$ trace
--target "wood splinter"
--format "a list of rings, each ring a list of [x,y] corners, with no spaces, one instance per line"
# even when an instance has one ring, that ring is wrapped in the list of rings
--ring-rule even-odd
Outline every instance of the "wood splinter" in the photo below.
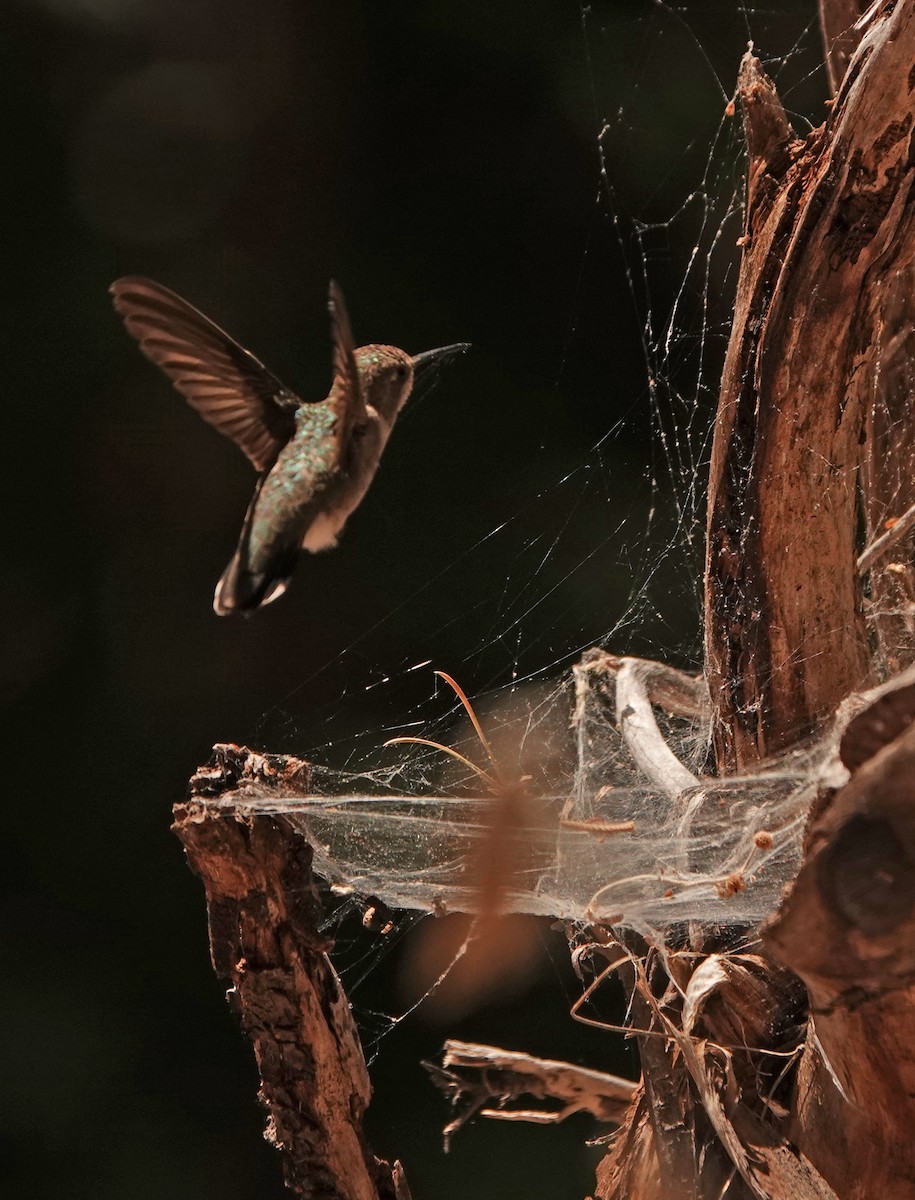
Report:
[[[446,1151],[453,1135],[477,1113],[493,1119],[544,1124],[557,1123],[578,1112],[589,1112],[599,1121],[617,1125],[622,1121],[638,1090],[638,1084],[620,1077],[555,1060],[543,1059],[520,1052],[503,1050],[486,1045],[450,1040],[445,1043],[442,1065],[429,1062],[424,1064],[436,1084],[451,1100],[453,1107],[463,1104],[461,1112],[444,1129]],[[559,1109],[508,1108],[508,1103],[523,1096],[559,1101]]]

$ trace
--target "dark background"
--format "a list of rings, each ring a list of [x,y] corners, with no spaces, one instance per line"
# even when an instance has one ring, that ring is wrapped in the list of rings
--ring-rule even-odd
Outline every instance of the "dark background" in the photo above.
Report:
[[[1,85],[5,118],[3,623],[0,628],[6,768],[3,942],[4,1108],[1,1167],[8,1196],[226,1198],[281,1197],[279,1163],[264,1142],[249,1051],[209,967],[202,891],[169,831],[170,807],[215,740],[312,755],[341,768],[411,720],[431,719],[450,707],[434,695],[429,670],[404,673],[424,659],[453,672],[472,695],[500,691],[529,677],[550,688],[581,649],[612,630],[611,645],[687,663],[698,662],[701,471],[676,473],[675,488],[700,497],[676,530],[661,433],[667,412],[701,467],[710,393],[692,387],[698,345],[708,349],[704,376],[708,388],[720,368],[739,217],[725,227],[706,291],[694,275],[682,298],[683,345],[666,362],[654,421],[641,334],[650,306],[660,330],[701,232],[705,198],[717,205],[703,234],[707,242],[740,179],[734,123],[722,118],[749,35],[772,63],[789,107],[818,121],[824,94],[813,4],[783,0],[765,14],[717,0],[677,8],[645,1],[6,0]],[[389,341],[417,351],[467,339],[475,348],[399,425],[367,502],[351,521],[340,549],[302,564],[288,596],[249,622],[220,620],[211,612],[213,587],[232,549],[254,478],[242,456],[181,403],[115,319],[105,291],[113,277],[143,272],[183,292],[308,398],[324,395],[328,384],[327,278],[346,288],[357,341]],[[631,1072],[636,1068],[617,1037],[584,1032],[567,1018],[575,986],[560,942],[545,957],[534,991],[439,1028],[421,1012],[376,1043],[374,1036],[394,1010],[397,954],[342,928],[344,980],[376,964],[353,998],[372,1050],[378,1095],[370,1131],[380,1153],[402,1157],[416,1196],[578,1197],[590,1189],[599,1150],[583,1148],[587,1121],[555,1129],[477,1123],[459,1136],[449,1160],[439,1144],[446,1110],[417,1064],[450,1033]],[[709,337],[699,339],[703,295],[710,301]],[[607,121],[603,186],[597,136]]]

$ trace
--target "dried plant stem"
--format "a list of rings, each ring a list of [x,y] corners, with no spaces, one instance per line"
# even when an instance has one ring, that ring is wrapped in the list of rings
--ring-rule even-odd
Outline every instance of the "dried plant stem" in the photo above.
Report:
[[[675,801],[687,790],[699,785],[699,779],[683,765],[670,748],[662,736],[652,709],[648,686],[652,664],[646,664],[644,660],[622,658],[616,676],[616,711],[621,735],[635,762],[654,787]]]
[[[858,558],[857,563],[858,571],[863,574],[882,558],[915,527],[915,504],[913,504],[880,536],[870,543]]]
[[[446,1143],[475,1113],[495,1119],[546,1124],[556,1123],[577,1112],[589,1112],[601,1122],[619,1124],[637,1092],[637,1085],[630,1080],[556,1060],[539,1058],[520,1052],[503,1050],[492,1046],[449,1040],[445,1045],[442,1065],[425,1063],[436,1085],[448,1094],[454,1107],[462,1106],[463,1110],[445,1129]],[[523,1096],[559,1101],[559,1109],[522,1109],[505,1106]],[[499,1107],[488,1107],[495,1100]]]

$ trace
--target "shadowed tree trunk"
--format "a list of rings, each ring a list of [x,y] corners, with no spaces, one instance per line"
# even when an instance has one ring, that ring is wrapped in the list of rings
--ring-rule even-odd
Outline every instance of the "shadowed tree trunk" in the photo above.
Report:
[[[915,499],[910,349],[915,228],[913,94],[915,87],[915,5],[909,0],[872,6],[824,0],[821,11],[828,67],[837,92],[826,123],[803,139],[792,131],[773,84],[750,54],[741,65],[738,93],[747,146],[747,200],[741,272],[716,421],[709,488],[706,589],[706,674],[714,711],[714,742],[718,774],[752,770],[760,761],[800,743],[842,708],[845,720],[864,702],[855,695],[912,662],[912,521],[907,512]],[[680,1196],[839,1196],[840,1200],[915,1197],[915,1004],[911,955],[915,897],[915,696],[906,676],[850,722],[835,752],[833,778],[824,779],[807,828],[803,868],[787,899],[762,932],[765,953],[753,959],[753,987],[767,993],[734,1039],[723,1027],[745,1008],[752,993],[746,977],[713,952],[643,983],[641,1028],[670,1036],[641,1040],[645,1092],[600,1171],[601,1200]],[[660,1083],[667,1108],[653,1099]]]
[[[899,316],[898,284],[913,255],[913,30],[909,4],[900,3],[892,12],[872,21],[824,125],[802,140],[793,134],[772,84],[750,55],[742,65],[739,84],[749,158],[744,256],[716,423],[710,480],[706,606],[707,673],[716,713],[716,750],[720,769],[744,768],[800,739],[836,710],[842,699],[875,679],[859,571],[860,491],[871,523],[892,496],[901,500],[897,474],[911,466],[909,426],[894,424],[896,442],[873,408],[881,370],[880,348]],[[880,467],[876,443],[905,457]],[[886,568],[885,558],[870,571],[879,578]]]

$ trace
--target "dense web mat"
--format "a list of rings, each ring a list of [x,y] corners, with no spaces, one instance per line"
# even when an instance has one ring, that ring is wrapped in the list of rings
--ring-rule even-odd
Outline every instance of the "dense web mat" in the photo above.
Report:
[[[638,660],[615,660],[612,672],[599,652],[575,670],[571,685],[557,689],[533,711],[515,706],[495,731],[495,743],[522,747],[514,777],[526,774],[524,819],[502,835],[515,843],[504,857],[513,864],[502,899],[503,910],[629,926],[647,933],[688,921],[743,926],[756,924],[773,909],[799,861],[802,830],[811,799],[834,765],[834,738],[826,737],[746,776],[721,779],[700,777],[708,749],[707,716],[665,717],[648,699]],[[456,769],[433,749],[412,750],[395,768],[357,774],[314,768],[308,797],[252,799],[251,804],[295,817],[316,851],[315,868],[340,891],[374,896],[393,909],[473,912],[479,906],[473,870],[493,832],[493,813],[501,798],[484,794],[473,771]],[[472,737],[461,737],[459,729],[452,745],[468,758],[481,755]]]

